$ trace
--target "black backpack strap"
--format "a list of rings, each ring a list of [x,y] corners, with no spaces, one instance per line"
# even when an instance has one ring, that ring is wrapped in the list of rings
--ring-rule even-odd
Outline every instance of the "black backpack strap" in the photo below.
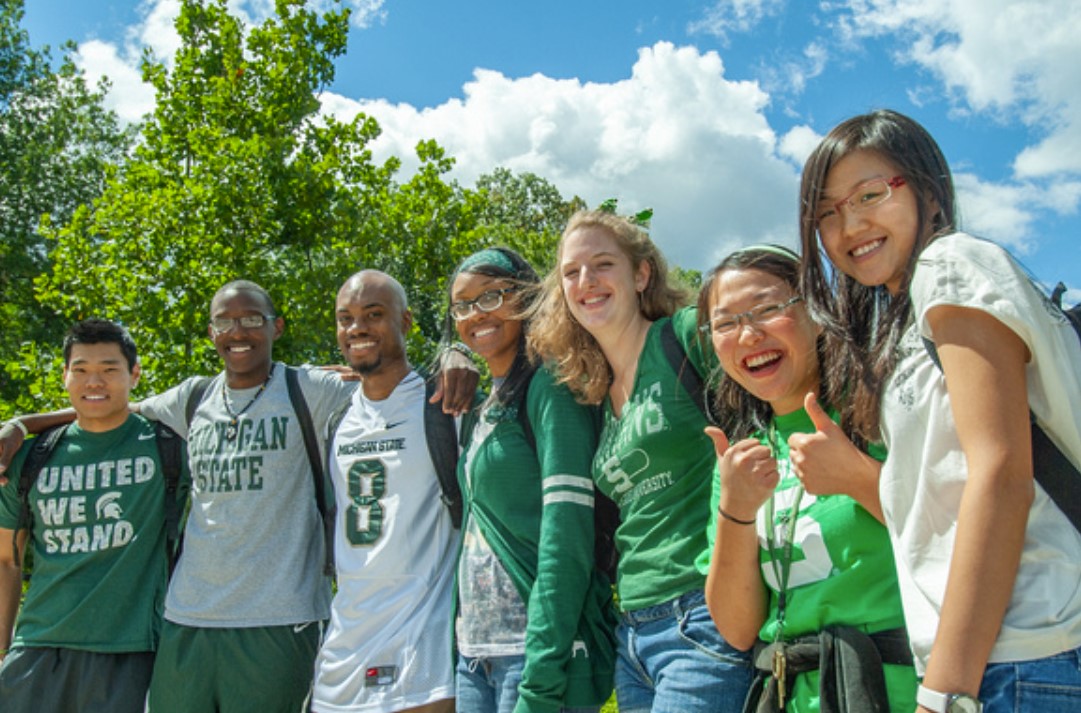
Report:
[[[300,387],[297,368],[286,366],[285,371],[287,388],[292,407],[298,419],[310,465],[317,508],[322,521],[325,545],[325,558],[324,573],[329,576],[334,575],[334,505],[327,498],[326,476],[311,414]]]
[[[1031,433],[1032,457],[1034,478],[1080,533],[1081,531],[1081,500],[1076,494],[1081,484],[1081,474],[1078,470],[1048,436],[1038,424],[1035,414],[1030,409],[1029,414]],[[932,340],[923,337],[923,344],[928,354],[941,373],[943,371],[936,347]]]
[[[166,533],[166,543],[169,572],[170,576],[174,569],[181,550],[180,523],[182,507],[178,497],[179,484],[183,466],[182,450],[185,446],[184,440],[174,431],[163,423],[155,421],[156,440],[160,462],[162,467],[165,492],[164,510]]]
[[[212,380],[210,377],[195,377],[193,380],[193,387],[189,395],[185,405],[185,423],[190,428],[194,414],[198,407],[204,399],[206,392]]]
[[[442,494],[441,499],[448,509],[454,528],[461,528],[463,509],[463,502],[457,475],[457,468],[459,457],[459,435],[452,415],[444,413],[440,403],[433,404],[430,399],[435,389],[434,380],[428,379],[425,383],[424,426],[429,454],[438,478]]]
[[[666,359],[689,396],[709,423],[714,425],[718,423],[713,414],[711,405],[712,393],[706,388],[704,379],[693,362],[689,359],[683,346],[676,335],[672,319],[668,319],[661,327],[661,343]]]
[[[29,445],[30,450],[21,468],[17,489],[17,495],[20,505],[19,515],[15,526],[12,546],[16,564],[22,562],[18,548],[18,534],[20,530],[27,529],[27,544],[32,543],[32,533],[33,519],[30,506],[30,492],[38,476],[67,430],[69,424],[63,424],[46,430],[36,437]]]

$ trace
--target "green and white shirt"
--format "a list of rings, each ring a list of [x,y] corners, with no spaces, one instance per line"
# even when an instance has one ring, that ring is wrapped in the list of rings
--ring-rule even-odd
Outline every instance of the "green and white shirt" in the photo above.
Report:
[[[631,611],[668,601],[704,585],[706,570],[696,563],[707,549],[710,493],[716,459],[712,443],[703,431],[707,423],[698,405],[690,398],[664,353],[661,337],[662,325],[671,318],[677,338],[700,374],[708,374],[711,364],[697,337],[696,309],[684,308],[670,318],[661,318],[650,327],[640,356],[632,390],[620,416],[616,417],[607,398],[604,405],[604,423],[592,470],[597,487],[617,503],[622,517],[615,537],[620,558],[616,582],[622,609]]]
[[[89,432],[72,423],[37,478],[29,494],[32,522],[33,577],[16,624],[13,646],[66,648],[107,653],[154,651],[157,645],[168,571],[165,524],[165,490],[154,425],[139,415],[130,415],[121,427],[105,432]],[[11,466],[9,483],[0,489],[0,528],[15,529],[21,506],[17,493],[18,475],[34,441],[29,441],[19,450]],[[188,485],[183,477],[177,498],[185,499]]]
[[[769,592],[769,611],[759,635],[769,643],[776,639],[778,624],[778,599],[786,561],[790,557],[783,635],[785,640],[819,632],[829,625],[850,626],[869,634],[905,626],[891,546],[886,528],[853,499],[844,495],[817,496],[804,492],[790,467],[788,438],[795,433],[814,433],[815,427],[808,414],[802,410],[774,418],[770,432],[755,435],[773,450],[781,477],[773,497],[773,523],[768,522],[769,505],[760,508],[757,519],[761,572]],[[916,674],[912,666],[884,665],[890,711],[910,713],[915,709]],[[787,711],[814,712],[819,711],[819,672],[815,669],[797,677]],[[868,450],[878,461],[886,457],[881,447]],[[792,533],[792,544],[789,555],[784,544]],[[797,513],[794,529],[791,520],[793,512]]]

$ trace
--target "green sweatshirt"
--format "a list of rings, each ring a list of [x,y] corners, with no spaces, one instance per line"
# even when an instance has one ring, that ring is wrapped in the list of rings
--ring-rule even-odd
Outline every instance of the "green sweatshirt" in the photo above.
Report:
[[[590,410],[576,403],[570,391],[555,384],[549,372],[542,368],[535,373],[524,401],[536,445],[532,448],[514,406],[490,409],[480,417],[495,420],[494,427],[470,458],[468,478],[464,460],[458,471],[465,502],[465,517],[474,519],[512,580],[528,611],[524,670],[515,713],[556,712],[561,708],[602,705],[611,694],[614,666],[614,616],[611,583],[593,567],[593,487],[590,477],[590,465],[596,441],[595,419]]]

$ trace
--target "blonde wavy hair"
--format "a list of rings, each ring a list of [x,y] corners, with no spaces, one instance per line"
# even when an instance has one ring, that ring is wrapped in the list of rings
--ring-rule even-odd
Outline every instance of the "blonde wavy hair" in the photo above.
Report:
[[[611,368],[597,340],[571,315],[562,286],[562,257],[564,246],[569,236],[578,230],[596,228],[607,232],[635,270],[644,261],[649,265],[649,278],[646,286],[639,296],[639,311],[648,322],[672,315],[677,309],[688,303],[689,296],[684,290],[669,283],[667,262],[644,230],[629,220],[609,212],[583,210],[572,215],[561,237],[554,267],[541,284],[541,294],[534,304],[527,346],[531,355],[548,363],[556,375],[558,382],[565,383],[581,403],[596,404],[602,403],[612,380]]]

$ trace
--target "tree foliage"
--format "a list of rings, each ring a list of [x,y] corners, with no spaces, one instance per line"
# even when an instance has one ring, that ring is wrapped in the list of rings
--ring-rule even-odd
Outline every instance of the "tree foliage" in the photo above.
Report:
[[[0,353],[4,354],[6,368],[0,372],[0,417],[14,410],[15,402],[26,402],[29,389],[40,388],[36,381],[41,368],[52,360],[34,345],[54,343],[63,332],[63,322],[34,299],[33,278],[49,269],[48,251],[54,246],[39,230],[40,219],[47,214],[60,223],[69,220],[78,206],[98,197],[112,168],[121,162],[131,145],[133,130],[120,128],[115,115],[104,108],[103,99],[107,84],[90,88],[72,60],[73,45],[66,45],[59,66],[53,69],[50,48],[34,49],[22,25],[23,0],[0,0],[0,318],[5,326],[0,332]]]
[[[375,163],[368,146],[380,133],[376,121],[361,114],[348,123],[319,115],[319,93],[334,80],[334,60],[345,51],[349,12],[335,9],[317,14],[302,0],[275,0],[275,16],[249,29],[227,11],[226,0],[182,0],[177,26],[182,44],[170,67],[146,54],[142,74],[156,88],[156,107],[141,128],[138,145],[96,199],[78,207],[67,219],[47,220],[41,230],[52,246],[52,266],[36,280],[36,297],[66,322],[92,316],[114,319],[129,327],[141,348],[144,392],[160,390],[191,374],[213,372],[221,367],[206,335],[208,301],[222,284],[238,278],[254,280],[269,289],[288,325],[274,355],[286,361],[324,363],[338,360],[333,327],[333,296],[347,276],[360,268],[380,268],[400,279],[409,295],[417,326],[409,339],[415,364],[429,360],[440,337],[449,273],[464,256],[483,247],[502,243],[520,251],[543,272],[550,265],[560,229],[581,200],[564,201],[555,187],[537,176],[497,169],[470,190],[447,178],[454,161],[435,141],[421,141],[415,149],[421,166],[407,181],[397,181],[398,158]],[[55,345],[32,341],[23,356],[23,367],[31,372],[49,360]],[[19,405],[23,411],[62,403],[56,382],[30,385],[43,403]]]
[[[144,59],[144,78],[156,89],[156,109],[143,128],[141,144],[98,201],[79,210],[71,222],[55,229],[54,272],[39,281],[39,297],[71,319],[97,314],[128,324],[140,343],[149,387],[161,388],[186,375],[216,370],[217,362],[206,336],[208,300],[221,285],[238,277],[253,280],[269,288],[288,324],[278,356],[296,360],[329,360],[333,355],[331,296],[346,274],[370,261],[379,248],[375,227],[398,161],[374,165],[366,145],[379,134],[377,123],[362,114],[350,123],[318,117],[318,93],[334,79],[333,60],[345,50],[348,12],[313,13],[299,0],[277,0],[277,15],[249,31],[227,10],[225,0],[184,0],[177,23],[182,44],[170,69],[149,55]]]
[[[513,248],[519,252],[540,272],[548,270],[554,261],[556,245],[569,217],[576,211],[587,206],[578,196],[566,202],[555,185],[532,173],[515,174],[505,167],[499,167],[489,174],[482,175],[475,184],[483,199],[481,221],[487,240]]]

